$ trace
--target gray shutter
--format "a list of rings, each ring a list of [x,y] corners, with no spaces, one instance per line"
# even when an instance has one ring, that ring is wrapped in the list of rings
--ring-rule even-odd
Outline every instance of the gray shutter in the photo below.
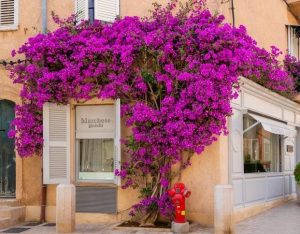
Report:
[[[78,187],[77,185],[76,190],[76,212],[83,213],[99,213],[116,214],[117,212],[117,188],[112,188],[90,187]]]
[[[70,117],[70,105],[58,105],[50,103],[45,103],[43,107],[43,137],[44,141],[43,156],[43,180],[44,184],[53,184],[70,183]]]
[[[113,22],[119,15],[119,0],[95,0],[95,19],[107,22]]]
[[[2,28],[6,28],[17,27],[17,0],[0,0],[0,29]]]
[[[76,20],[79,24],[81,20],[87,20],[88,18],[88,0],[75,0],[75,8]]]

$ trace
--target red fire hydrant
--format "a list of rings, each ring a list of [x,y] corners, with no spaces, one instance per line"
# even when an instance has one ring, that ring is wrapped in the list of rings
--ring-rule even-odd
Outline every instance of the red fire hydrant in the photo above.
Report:
[[[172,189],[168,190],[168,193],[171,198],[175,208],[174,222],[179,223],[184,223],[186,222],[185,215],[185,198],[188,198],[191,194],[191,192],[187,189],[183,183],[176,183]]]

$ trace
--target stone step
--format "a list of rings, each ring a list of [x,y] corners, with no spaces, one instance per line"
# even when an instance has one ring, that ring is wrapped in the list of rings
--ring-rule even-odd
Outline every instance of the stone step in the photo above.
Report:
[[[21,206],[19,201],[18,201],[15,199],[7,199],[3,198],[1,199],[0,200],[0,229],[15,225],[21,222],[24,222],[25,218],[25,206]]]
[[[0,218],[9,218],[15,224],[17,222],[21,222],[25,220],[25,206],[12,207],[8,206],[0,206]]]
[[[0,229],[6,228],[11,226],[17,223],[13,223],[10,218],[0,218]]]

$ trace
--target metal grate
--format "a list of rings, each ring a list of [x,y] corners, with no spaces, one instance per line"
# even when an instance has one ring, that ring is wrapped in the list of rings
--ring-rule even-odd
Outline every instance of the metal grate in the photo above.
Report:
[[[46,223],[48,224],[44,224],[43,226],[48,227],[53,227],[57,225],[54,223]]]
[[[15,228],[11,228],[4,231],[1,233],[20,233],[28,230],[31,228],[26,228],[19,227]]]
[[[37,226],[43,223],[39,222],[31,222],[29,223],[28,223],[22,226]]]
[[[115,188],[110,188],[88,187],[76,187],[76,212],[87,213],[104,213],[113,214],[117,213],[117,189]]]

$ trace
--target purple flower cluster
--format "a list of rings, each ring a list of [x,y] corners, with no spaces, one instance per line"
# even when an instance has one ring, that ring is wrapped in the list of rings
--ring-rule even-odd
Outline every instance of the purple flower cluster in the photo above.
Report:
[[[23,104],[17,107],[17,116],[14,122],[17,130],[10,133],[15,136],[17,149],[21,157],[37,154],[41,154],[43,141],[42,136],[42,105],[46,102],[66,104],[72,99],[79,101],[86,100],[96,97],[100,99],[122,99],[122,115],[128,127],[132,128],[132,136],[123,140],[129,155],[128,161],[124,162],[121,170],[116,172],[122,179],[124,189],[129,186],[151,192],[144,194],[141,203],[135,206],[134,212],[141,209],[146,210],[157,207],[161,214],[169,214],[171,210],[166,191],[172,178],[172,166],[177,163],[181,163],[181,169],[189,165],[189,157],[185,158],[185,153],[201,153],[206,147],[214,142],[220,134],[226,133],[226,118],[231,115],[230,101],[238,96],[239,76],[244,76],[261,84],[272,90],[287,96],[292,94],[294,89],[293,80],[282,68],[277,59],[279,51],[274,47],[270,53],[258,47],[253,39],[248,36],[244,27],[235,28],[223,22],[224,16],[214,16],[207,10],[202,9],[203,0],[193,1],[191,8],[184,8],[174,11],[176,4],[174,0],[165,9],[157,4],[151,17],[143,19],[136,17],[126,17],[111,24],[104,24],[98,21],[91,25],[85,22],[73,27],[68,19],[58,30],[46,35],[38,35],[30,39],[16,52],[26,57],[26,63],[14,66],[11,71],[11,76],[15,83],[22,84],[21,96]]]
[[[290,55],[286,55],[284,59],[284,64],[285,68],[289,73],[292,77],[294,77],[296,85],[296,91],[299,92],[300,92],[300,61],[295,58],[295,57]]]
[[[172,217],[173,215],[174,206],[166,192],[159,197],[147,197],[143,199],[137,204],[133,205],[132,209],[128,215],[135,216],[139,213],[143,214],[147,213],[151,213],[154,210],[158,210],[160,215],[164,217]]]

